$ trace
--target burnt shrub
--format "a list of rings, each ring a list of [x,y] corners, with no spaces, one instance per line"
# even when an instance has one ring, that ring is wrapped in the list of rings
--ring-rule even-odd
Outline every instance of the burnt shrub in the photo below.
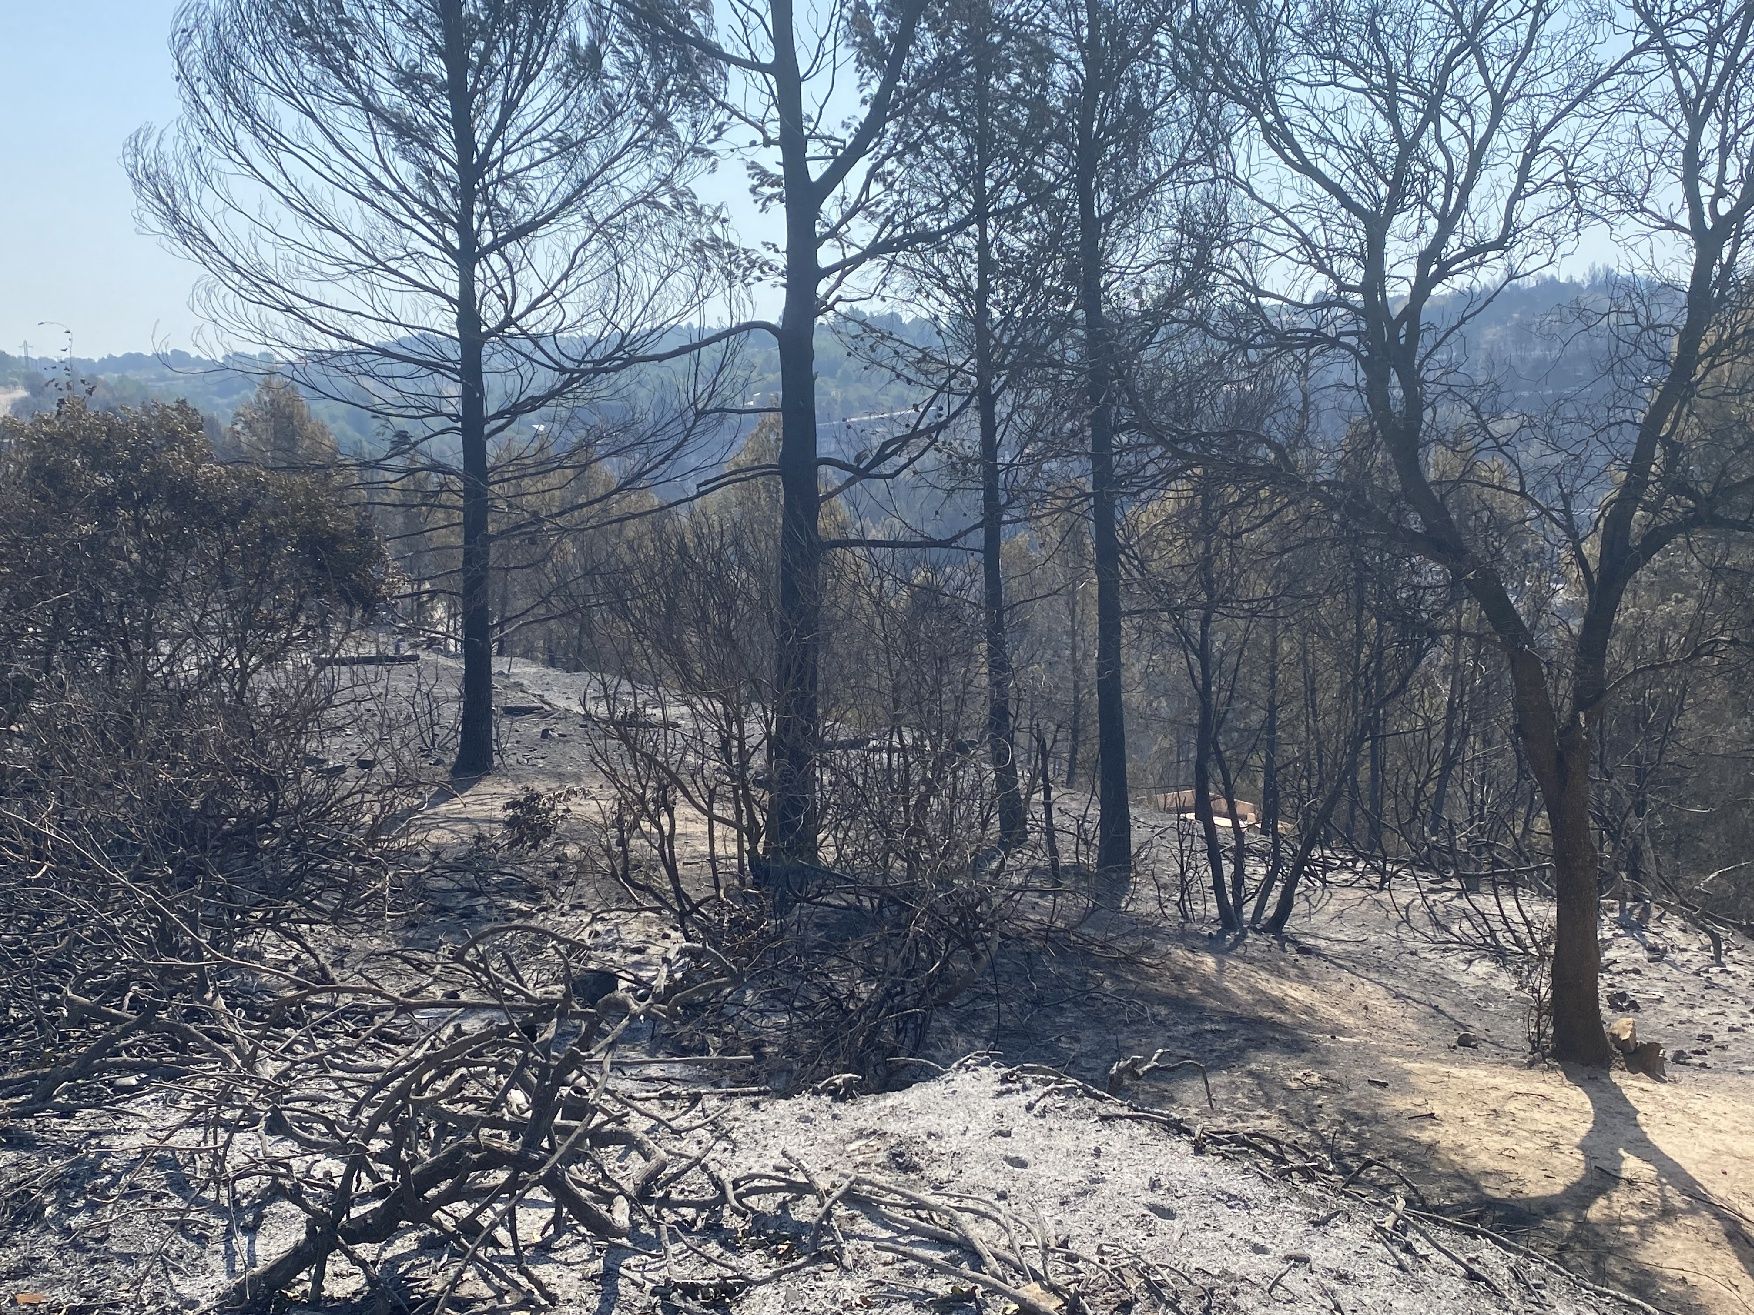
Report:
[[[10,1053],[59,1057],[119,1054],[122,1035],[197,1044],[201,1030],[178,1012],[214,996],[231,965],[298,958],[308,924],[357,904],[362,887],[384,875],[372,847],[383,800],[360,780],[320,769],[325,720],[333,711],[333,679],[312,660],[382,601],[389,586],[384,551],[366,519],[330,480],[217,461],[193,409],[180,405],[100,413],[73,403],[28,421],[0,422],[0,999],[0,1033],[20,1043]]]

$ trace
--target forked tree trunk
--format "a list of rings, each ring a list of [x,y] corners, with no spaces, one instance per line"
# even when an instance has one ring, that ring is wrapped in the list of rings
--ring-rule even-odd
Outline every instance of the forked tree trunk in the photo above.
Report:
[[[1342,766],[1346,769],[1331,776],[1326,790],[1313,809],[1308,811],[1300,827],[1299,842],[1293,857],[1278,885],[1278,894],[1273,913],[1263,928],[1275,934],[1283,932],[1293,914],[1301,881],[1321,840],[1331,827],[1333,817],[1350,780],[1364,740],[1362,729],[1356,728],[1349,740]],[[1256,895],[1251,920],[1258,926],[1274,883],[1265,880]]]
[[[1231,874],[1231,907],[1237,929],[1241,931],[1246,895],[1246,865],[1247,855],[1246,830],[1236,812],[1236,797],[1235,782],[1222,747],[1222,738],[1215,734],[1213,741],[1214,762],[1218,770],[1223,799],[1228,803],[1233,824],[1231,838],[1232,861]]]

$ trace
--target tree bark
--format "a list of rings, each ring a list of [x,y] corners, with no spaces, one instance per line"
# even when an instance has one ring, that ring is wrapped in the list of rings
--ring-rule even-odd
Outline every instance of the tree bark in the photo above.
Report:
[[[1449,787],[1456,768],[1460,762],[1466,737],[1462,719],[1464,658],[1465,640],[1458,633],[1452,651],[1442,737],[1441,756],[1428,815],[1427,835],[1434,838],[1443,834]]]
[[[1053,791],[1049,752],[1046,739],[1038,725],[1035,730],[1035,739],[1037,748],[1043,812],[1043,840],[1049,871],[1050,884],[1055,891],[1059,890],[1061,879],[1061,867],[1053,805]]]
[[[1385,804],[1385,747],[1383,710],[1379,700],[1370,718],[1366,818],[1366,852],[1374,856],[1382,853],[1383,847]]]
[[[1271,885],[1279,874],[1282,856],[1280,829],[1279,750],[1280,654],[1280,618],[1276,604],[1270,619],[1267,642],[1268,656],[1262,780],[1262,826],[1267,843],[1266,875],[1263,880],[1263,889]]]
[[[1551,968],[1552,1056],[1560,1061],[1607,1067],[1614,1054],[1602,1024],[1599,995],[1599,858],[1591,826],[1590,797],[1591,744],[1588,724],[1580,712],[1562,724],[1556,715],[1545,671],[1538,655],[1528,647],[1508,650],[1517,712],[1516,733],[1531,766],[1549,823],[1556,905],[1555,938]]]
[[[1074,589],[1073,597],[1071,642],[1069,646],[1068,665],[1072,671],[1068,677],[1072,687],[1065,774],[1062,785],[1067,789],[1075,788],[1081,756],[1084,696],[1083,679],[1083,664],[1076,640],[1078,635],[1077,594]]]
[[[1599,999],[1599,857],[1591,829],[1589,810],[1589,752],[1587,731],[1580,725],[1571,729],[1558,751],[1559,793],[1548,805],[1555,873],[1555,891],[1558,908],[1552,969],[1553,1055],[1561,1060],[1606,1067],[1613,1054],[1602,1026]]]
[[[1545,665],[1501,575],[1476,559],[1456,522],[1427,479],[1421,452],[1424,401],[1413,364],[1404,363],[1394,372],[1403,395],[1399,412],[1391,399],[1390,366],[1386,360],[1365,371],[1370,403],[1402,490],[1441,561],[1473,597],[1506,653],[1517,717],[1515,731],[1536,782],[1549,825],[1555,874],[1556,922],[1550,1000],[1553,1013],[1553,1057],[1605,1068],[1614,1056],[1603,1026],[1599,994],[1599,861],[1590,827],[1589,733],[1586,718],[1599,713],[1606,691],[1606,652],[1614,614],[1627,579],[1625,550],[1631,478],[1616,491],[1604,528],[1596,580],[1573,649],[1571,710],[1562,724]],[[1639,446],[1654,445],[1654,401],[1641,427]],[[1686,354],[1686,333],[1676,355]]]
[[[1198,714],[1193,769],[1194,810],[1205,845],[1215,903],[1221,927],[1229,932],[1241,930],[1240,909],[1234,906],[1226,885],[1224,855],[1211,805],[1212,792],[1211,769],[1216,733],[1210,634],[1211,615],[1209,609],[1202,611],[1196,649]]]
[[[1214,762],[1218,770],[1223,799],[1229,807],[1233,824],[1231,839],[1232,860],[1231,875],[1231,907],[1237,930],[1241,930],[1246,898],[1246,864],[1247,856],[1246,831],[1236,814],[1235,806],[1237,795],[1234,778],[1223,750],[1221,736],[1215,734],[1212,743]]]
[[[1275,934],[1282,933],[1295,909],[1295,901],[1302,878],[1324,833],[1328,831],[1365,739],[1360,722],[1348,743],[1345,753],[1344,772],[1337,772],[1329,778],[1327,790],[1301,826],[1298,846],[1279,886],[1274,911],[1264,929]],[[1265,881],[1257,894],[1251,919],[1258,925],[1273,885]]]

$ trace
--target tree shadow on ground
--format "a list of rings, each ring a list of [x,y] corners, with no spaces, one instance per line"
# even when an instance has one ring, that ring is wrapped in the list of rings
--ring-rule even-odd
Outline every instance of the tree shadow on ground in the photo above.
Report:
[[[1102,1087],[1113,1062],[1157,1049],[1198,1059],[1212,1078],[1217,1110],[1201,1117],[1264,1130],[1325,1154],[1344,1169],[1380,1162],[1365,1180],[1395,1191],[1398,1174],[1436,1210],[1510,1232],[1588,1276],[1680,1311],[1754,1310],[1754,1226],[1739,1208],[1701,1183],[1715,1138],[1736,1138],[1746,1119],[1733,1091],[1652,1087],[1649,1099],[1609,1075],[1527,1067],[1520,1004],[1496,986],[1412,954],[1388,956],[1325,933],[1304,943],[1251,939],[1243,944],[1174,927],[1137,927],[1118,920],[1060,943],[1010,948],[995,960],[988,988],[957,1008],[940,1056],[985,1048],[1006,1062],[1048,1064]],[[1192,1110],[1206,1105],[1199,1076],[1156,1075],[1122,1093],[1139,1103]],[[1465,1027],[1502,1040],[1458,1052],[1452,1040]]]
[[[1754,1229],[1746,1215],[1721,1199],[1650,1133],[1643,1113],[1614,1074],[1568,1066],[1561,1069],[1565,1082],[1589,1101],[1588,1125],[1581,1110],[1569,1126],[1532,1127],[1525,1142],[1512,1136],[1527,1160],[1540,1156],[1543,1138],[1552,1138],[1557,1185],[1551,1191],[1523,1190],[1492,1179],[1489,1155],[1477,1144],[1450,1147],[1443,1132],[1428,1141],[1395,1117],[1377,1119],[1369,1132],[1369,1148],[1405,1173],[1437,1210],[1468,1216],[1516,1236],[1586,1276],[1672,1310],[1754,1309]],[[1694,1133],[1676,1112],[1678,1136]]]
[[[1138,1053],[1148,1056],[1160,1047],[1176,1057],[1194,1058],[1213,1074],[1246,1062],[1276,1064],[1297,1060],[1313,1049],[1309,1030],[1297,1016],[1275,1016],[1272,1000],[1263,997],[1246,975],[1233,970],[1234,941],[1228,938],[1189,938],[1207,971],[1197,990],[1164,966],[1163,960],[1129,942],[1123,928],[1088,928],[1048,944],[1015,943],[1002,947],[992,961],[988,983],[954,1009],[936,1038],[941,1058],[981,1049],[1008,1063],[1048,1065],[1102,1087],[1112,1064]]]
[[[385,833],[393,835],[401,832],[418,818],[442,806],[458,800],[487,778],[481,774],[446,778],[434,784],[423,799],[416,803],[411,803],[391,813],[385,820],[383,827]]]
[[[1574,1238],[1584,1225],[1592,1208],[1613,1190],[1614,1183],[1631,1181],[1630,1162],[1639,1161],[1650,1168],[1661,1195],[1686,1203],[1673,1205],[1675,1213],[1692,1213],[1722,1231],[1728,1251],[1749,1278],[1754,1281],[1754,1230],[1746,1216],[1716,1197],[1698,1178],[1651,1137],[1634,1105],[1618,1081],[1606,1073],[1566,1066],[1564,1075],[1590,1100],[1592,1122],[1577,1144],[1585,1163],[1577,1180],[1553,1196],[1523,1203],[1525,1208],[1539,1210],[1545,1205],[1556,1219],[1568,1219]]]

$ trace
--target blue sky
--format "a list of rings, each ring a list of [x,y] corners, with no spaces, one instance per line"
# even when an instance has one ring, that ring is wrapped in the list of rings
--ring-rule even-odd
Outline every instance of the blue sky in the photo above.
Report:
[[[189,344],[194,324],[186,305],[196,272],[135,230],[132,194],[119,160],[126,136],[148,120],[163,123],[174,117],[177,104],[167,43],[176,0],[0,0],[0,350],[16,353],[26,337],[38,355],[62,350],[66,339],[59,328],[37,326],[40,320],[59,321],[72,329],[74,350],[82,356]]]
[[[64,331],[39,324],[50,320],[71,330],[74,351],[83,356],[192,346],[198,326],[187,304],[199,272],[135,229],[133,196],[119,160],[126,137],[146,122],[166,124],[176,116],[177,104],[168,41],[177,0],[0,0],[0,350],[16,353],[27,338],[37,355],[51,355],[66,347]],[[743,190],[741,164],[726,160],[703,191],[729,206],[748,239],[773,223],[755,216]],[[1565,266],[1577,272],[1596,260],[1615,261],[1613,245],[1597,234]]]
[[[70,328],[75,354],[86,356],[193,346],[198,324],[187,305],[200,271],[136,230],[132,192],[119,160],[127,137],[145,123],[168,124],[178,111],[169,41],[177,0],[0,0],[0,350],[16,354],[27,338],[35,355],[54,355],[67,345],[63,329],[39,324],[50,320]],[[742,166],[726,160],[703,190],[753,229],[763,228],[746,199]]]

